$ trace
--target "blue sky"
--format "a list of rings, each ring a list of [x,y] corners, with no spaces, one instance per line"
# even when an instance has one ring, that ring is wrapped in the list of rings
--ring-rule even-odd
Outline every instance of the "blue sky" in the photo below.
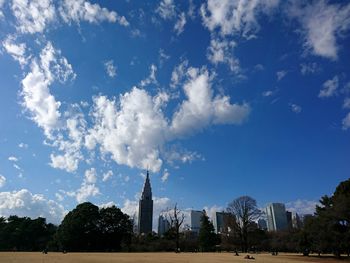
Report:
[[[163,210],[177,202],[182,209],[206,209],[213,211],[225,208],[228,202],[241,195],[249,195],[257,199],[260,208],[269,202],[284,202],[289,209],[302,213],[312,212],[315,204],[322,195],[332,193],[339,182],[348,178],[350,170],[350,80],[349,62],[350,4],[342,1],[286,1],[270,0],[242,1],[141,1],[29,0],[0,1],[0,93],[0,215],[43,216],[56,223],[80,202],[90,201],[101,206],[115,204],[131,215],[136,214],[138,197],[143,185],[145,170],[150,169],[155,206],[155,218]]]

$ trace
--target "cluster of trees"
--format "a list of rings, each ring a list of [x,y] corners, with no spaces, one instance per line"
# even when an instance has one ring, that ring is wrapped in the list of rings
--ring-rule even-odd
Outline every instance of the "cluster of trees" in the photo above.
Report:
[[[56,232],[57,228],[55,225],[46,223],[46,219],[40,217],[36,219],[31,219],[27,217],[10,216],[6,220],[4,217],[0,217],[0,250],[4,251],[15,250],[35,251],[42,250],[46,247],[48,243]]]
[[[316,207],[316,213],[305,221],[304,227],[301,233],[301,245],[307,255],[309,251],[314,251],[319,253],[333,253],[339,257],[341,253],[346,253],[349,257],[350,251],[350,178],[348,180],[340,183],[331,197],[327,196],[323,196],[320,201],[320,205]]]
[[[100,208],[88,202],[80,204],[65,216],[64,220],[58,227],[52,224],[47,224],[44,218],[31,219],[26,217],[11,216],[6,219],[0,217],[0,250],[14,250],[37,251],[46,249],[58,251],[209,251],[221,250],[232,251],[279,251],[302,252],[307,256],[310,252],[327,253],[334,253],[337,257],[344,253],[350,254],[350,179],[339,184],[332,196],[323,196],[316,208],[316,213],[306,219],[301,229],[292,229],[276,232],[268,232],[257,227],[256,220],[261,214],[254,199],[248,196],[243,196],[234,200],[228,205],[225,215],[225,227],[219,234],[215,233],[213,225],[205,211],[203,212],[199,234],[188,231],[180,231],[184,221],[184,214],[175,206],[170,215],[170,230],[160,237],[155,232],[147,235],[137,235],[133,233],[133,221],[117,207]]]
[[[129,247],[133,233],[133,225],[128,215],[124,214],[120,209],[114,206],[105,208],[100,208],[88,202],[77,205],[77,207],[67,214],[58,228],[52,240],[51,247],[57,250],[70,251],[119,251],[128,247]]]

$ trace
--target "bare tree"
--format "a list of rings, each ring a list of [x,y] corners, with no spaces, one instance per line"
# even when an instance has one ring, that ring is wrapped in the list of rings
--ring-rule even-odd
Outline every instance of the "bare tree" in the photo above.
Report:
[[[177,208],[177,204],[176,203],[172,212],[169,216],[170,218],[170,224],[175,233],[176,247],[176,252],[179,252],[180,250],[179,242],[180,236],[180,228],[184,221],[185,217],[184,213]]]
[[[257,207],[256,200],[251,197],[247,196],[241,196],[234,200],[229,204],[227,208],[227,212],[231,214],[235,217],[236,221],[235,226],[235,231],[237,231],[241,242],[242,251],[246,252],[248,249],[248,235],[250,228],[255,224],[254,222],[261,216],[261,211]]]

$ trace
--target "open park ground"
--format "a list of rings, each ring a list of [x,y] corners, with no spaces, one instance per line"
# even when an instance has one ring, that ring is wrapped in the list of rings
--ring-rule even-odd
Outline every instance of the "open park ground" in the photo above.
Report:
[[[255,258],[255,260],[244,259],[245,254],[241,254],[238,256],[234,256],[233,253],[169,253],[66,253],[68,254],[50,252],[47,254],[43,254],[39,252],[0,252],[0,263],[18,263],[22,262],[27,263],[62,263],[112,263],[116,262],[121,263],[217,263],[253,262],[270,263],[289,263],[296,262],[300,263],[317,262],[321,263],[342,262],[350,262],[349,259],[338,260],[329,256],[329,257],[324,256],[320,258],[316,256],[304,257],[297,254],[289,254],[281,253],[277,256],[273,256],[270,254],[249,254]]]

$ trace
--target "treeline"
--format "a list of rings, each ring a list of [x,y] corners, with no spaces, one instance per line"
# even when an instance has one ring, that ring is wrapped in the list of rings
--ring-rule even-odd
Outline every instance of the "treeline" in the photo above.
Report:
[[[160,236],[155,233],[140,235],[133,233],[133,221],[117,207],[100,208],[88,202],[80,204],[74,209],[68,213],[58,227],[47,223],[44,218],[31,219],[26,217],[11,216],[7,218],[0,218],[0,250],[11,250],[34,251],[46,250],[55,251],[160,251],[249,251],[256,252],[261,251],[300,252],[307,256],[310,252],[317,253],[332,253],[338,257],[344,253],[349,255],[350,251],[350,179],[339,184],[332,196],[323,196],[320,201],[320,205],[316,207],[316,213],[305,220],[302,228],[298,229],[291,228],[284,231],[274,232],[259,229],[256,220],[260,215],[255,199],[248,196],[242,196],[232,201],[226,209],[225,227],[219,234],[215,233],[213,224],[204,210],[202,214],[200,232],[196,233],[186,230],[179,232],[183,217],[180,212],[175,206],[169,231]]]
[[[52,240],[53,236],[56,232],[57,228],[55,225],[46,223],[46,219],[40,217],[36,219],[31,219],[27,217],[10,216],[9,218],[0,217],[0,250],[3,251],[17,250],[26,251],[35,251],[42,250],[47,247],[48,243]]]

